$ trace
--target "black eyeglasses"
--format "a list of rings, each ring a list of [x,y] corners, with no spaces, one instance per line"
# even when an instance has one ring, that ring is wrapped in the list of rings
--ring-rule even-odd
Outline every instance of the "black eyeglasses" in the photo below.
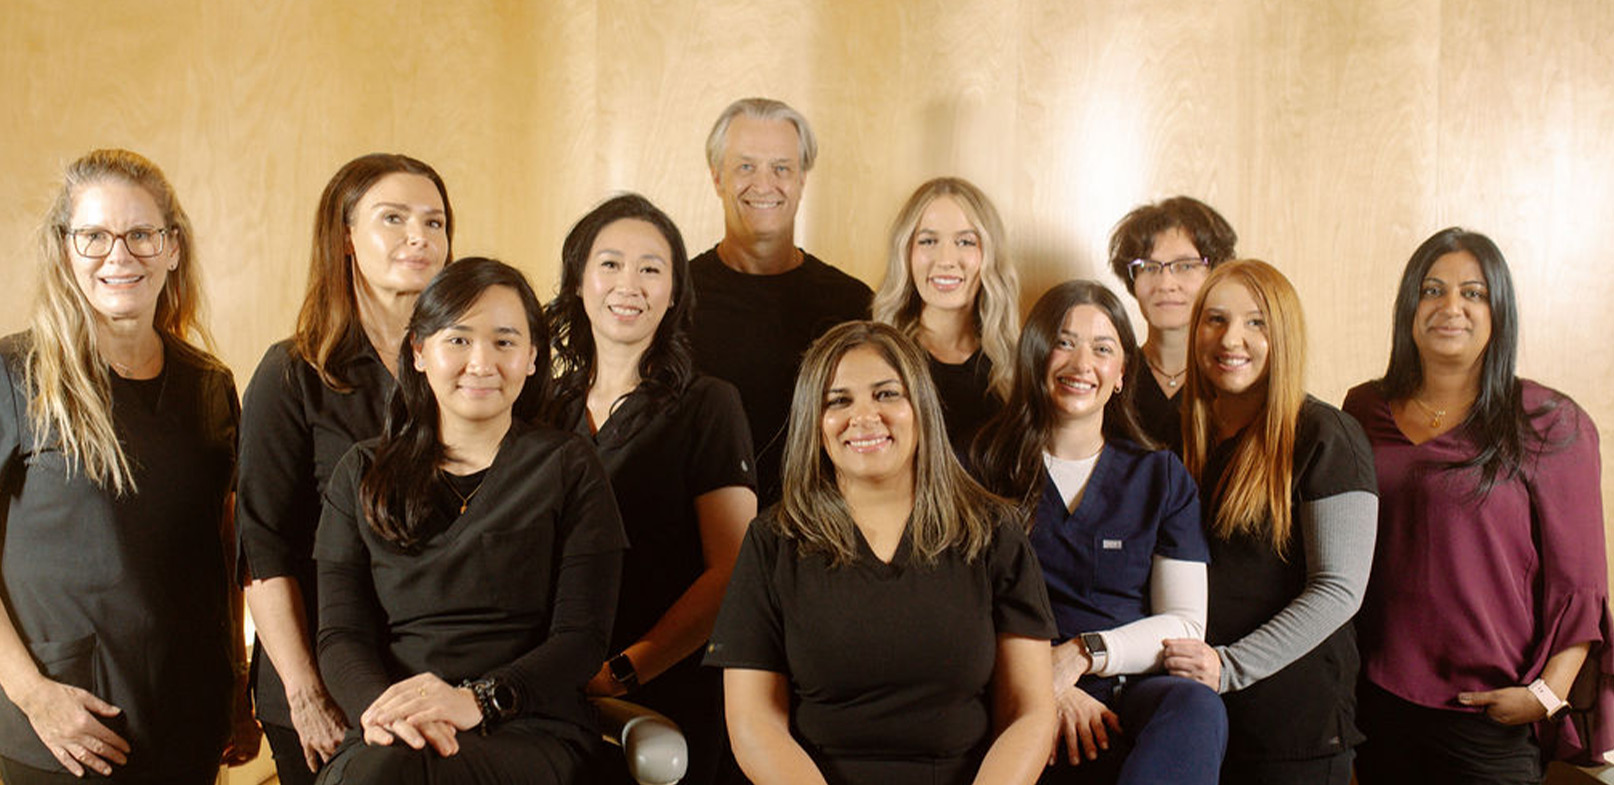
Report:
[[[67,230],[66,234],[72,237],[74,248],[80,256],[91,259],[103,259],[111,253],[117,241],[122,240],[129,253],[138,258],[149,258],[160,254],[164,249],[170,229],[145,226],[132,228],[121,234],[99,227],[86,227]]]
[[[1144,259],[1135,259],[1128,263],[1127,268],[1131,280],[1136,281],[1141,278],[1160,276],[1169,273],[1178,278],[1194,275],[1203,275],[1209,268],[1209,259],[1204,257],[1190,257],[1161,262]]]

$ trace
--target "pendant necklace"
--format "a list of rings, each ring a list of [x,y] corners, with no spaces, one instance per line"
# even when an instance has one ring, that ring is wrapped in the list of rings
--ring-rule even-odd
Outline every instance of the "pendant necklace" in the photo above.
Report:
[[[1174,389],[1179,385],[1179,381],[1184,375],[1188,369],[1186,364],[1183,369],[1175,373],[1168,373],[1157,365],[1145,354],[1145,359],[1150,368],[1167,379],[1167,386]]]
[[[469,502],[480,490],[486,482],[486,476],[467,494],[461,494],[458,490],[453,481],[443,470],[439,469],[439,473],[443,476],[444,483],[453,494],[462,501],[458,513],[462,515],[466,512]]]
[[[1434,409],[1429,406],[1416,397],[1410,399],[1430,417],[1429,426],[1433,429],[1439,429],[1447,413],[1447,409]]]

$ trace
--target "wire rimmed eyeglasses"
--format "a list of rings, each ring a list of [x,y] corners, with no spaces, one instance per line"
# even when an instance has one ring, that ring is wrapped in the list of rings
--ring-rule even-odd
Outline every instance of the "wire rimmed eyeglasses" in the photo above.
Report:
[[[132,228],[120,234],[101,227],[84,227],[65,230],[66,234],[72,238],[74,248],[80,256],[91,259],[101,259],[111,254],[116,243],[121,240],[130,254],[138,258],[149,258],[160,254],[164,249],[171,229],[147,226]]]
[[[1145,259],[1135,259],[1128,263],[1127,268],[1131,280],[1135,281],[1141,278],[1160,276],[1167,273],[1177,277],[1202,274],[1208,270],[1210,265],[1209,259],[1205,257],[1188,257],[1163,262]]]

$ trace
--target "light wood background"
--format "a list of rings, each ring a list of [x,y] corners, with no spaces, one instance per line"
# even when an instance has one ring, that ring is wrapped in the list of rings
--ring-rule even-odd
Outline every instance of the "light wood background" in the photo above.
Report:
[[[714,117],[731,99],[756,93],[789,101],[814,121],[823,152],[807,183],[799,232],[802,246],[877,285],[887,227],[906,195],[926,177],[953,173],[977,181],[1002,209],[1027,287],[1026,305],[1050,283],[1074,277],[1110,278],[1102,262],[1108,230],[1134,204],[1183,192],[1214,203],[1239,229],[1242,254],[1267,259],[1292,274],[1311,321],[1311,390],[1336,404],[1350,385],[1381,373],[1387,357],[1391,299],[1400,269],[1419,240],[1452,223],[1492,234],[1510,259],[1523,302],[1522,372],[1573,395],[1602,426],[1605,494],[1614,484],[1614,387],[1614,93],[1614,5],[1606,0],[1220,0],[959,0],[916,2],[724,0],[589,0],[428,3],[417,0],[173,0],[157,4],[95,0],[0,0],[0,290],[0,332],[21,328],[33,286],[34,230],[65,162],[95,146],[129,146],[165,167],[196,225],[220,350],[243,386],[267,344],[287,334],[304,287],[312,212],[323,182],[346,160],[370,150],[404,151],[433,163],[446,178],[460,220],[456,251],[499,256],[527,270],[542,294],[553,291],[562,234],[590,206],[616,190],[638,189],[670,211],[697,252],[721,236],[721,213],[704,165],[703,140]]]

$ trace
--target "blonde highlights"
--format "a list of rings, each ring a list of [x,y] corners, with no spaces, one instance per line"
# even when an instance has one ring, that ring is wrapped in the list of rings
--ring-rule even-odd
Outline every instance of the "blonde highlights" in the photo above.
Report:
[[[1237,260],[1215,267],[1201,288],[1192,309],[1184,419],[1184,463],[1201,487],[1208,479],[1202,476],[1217,436],[1212,407],[1218,392],[1199,368],[1200,344],[1199,330],[1207,295],[1220,285],[1235,284],[1244,287],[1259,305],[1265,319],[1268,348],[1265,378],[1266,396],[1260,411],[1240,435],[1231,460],[1214,491],[1219,513],[1209,524],[1210,531],[1226,540],[1238,533],[1267,540],[1277,554],[1284,555],[1292,527],[1293,461],[1297,422],[1304,400],[1305,324],[1298,296],[1288,279],[1273,266],[1258,260]]]
[[[942,177],[925,182],[910,196],[893,224],[887,249],[888,263],[885,277],[872,303],[873,319],[893,326],[917,341],[924,304],[912,279],[911,252],[922,214],[937,199],[946,195],[954,199],[980,237],[982,258],[979,274],[980,286],[974,305],[974,320],[982,351],[992,364],[988,391],[1000,401],[1007,400],[1013,383],[1015,350],[1019,337],[1019,308],[1020,287],[1018,275],[1006,248],[1004,225],[995,207],[980,189],[962,178]]]
[[[62,184],[39,230],[38,287],[27,333],[29,338],[23,360],[25,389],[29,390],[28,415],[38,439],[53,435],[72,467],[80,467],[93,482],[122,494],[135,491],[131,468],[119,442],[112,415],[109,367],[99,354],[96,321],[99,317],[83,293],[72,271],[70,224],[76,201],[85,188],[110,181],[138,186],[151,195],[161,213],[177,267],[168,273],[157,301],[153,326],[166,347],[206,366],[223,367],[211,355],[214,344],[204,325],[201,277],[196,265],[192,226],[162,170],[141,155],[122,149],[94,150],[68,165]]]
[[[854,348],[867,347],[878,353],[898,374],[914,412],[917,441],[914,459],[914,506],[907,525],[917,561],[932,565],[944,552],[955,549],[970,561],[986,550],[996,526],[1012,517],[1013,511],[1005,501],[989,493],[966,474],[951,449],[943,423],[939,401],[922,349],[893,327],[869,320],[839,324],[813,343],[803,360],[795,387],[783,460],[783,495],[773,514],[782,536],[795,542],[798,554],[823,553],[837,566],[852,563],[857,557],[857,536],[851,512],[837,486],[836,471],[824,448],[822,424],[826,394],[843,357]]]

